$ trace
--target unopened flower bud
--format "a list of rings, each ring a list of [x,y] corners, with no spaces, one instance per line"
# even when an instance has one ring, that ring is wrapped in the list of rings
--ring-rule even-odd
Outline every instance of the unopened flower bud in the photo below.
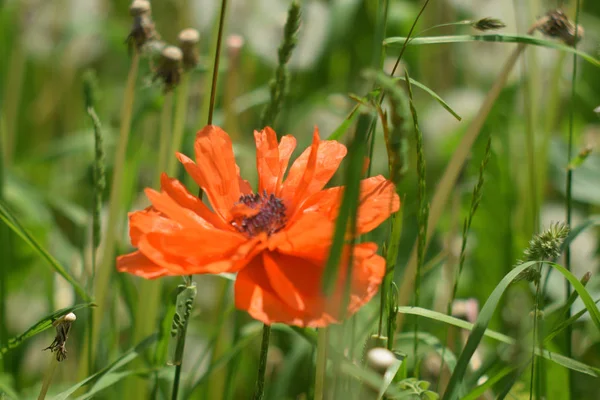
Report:
[[[159,63],[156,71],[153,80],[159,79],[163,82],[165,91],[170,91],[179,83],[182,72],[182,64],[183,54],[181,50],[174,46],[167,46],[162,50]]]
[[[150,3],[145,0],[134,0],[129,9],[130,14],[133,18],[133,22],[131,30],[127,38],[127,42],[131,48],[133,46],[139,51],[149,41],[160,38],[155,29],[155,26],[152,20]]]
[[[197,47],[200,37],[199,32],[195,29],[189,28],[180,32],[178,37],[179,43],[179,47],[183,54],[183,65],[186,70],[192,69],[198,64],[199,60],[199,55]]]
[[[368,367],[383,376],[386,372],[392,365],[398,361],[394,354],[386,348],[377,347],[370,350],[367,354],[367,363]]]

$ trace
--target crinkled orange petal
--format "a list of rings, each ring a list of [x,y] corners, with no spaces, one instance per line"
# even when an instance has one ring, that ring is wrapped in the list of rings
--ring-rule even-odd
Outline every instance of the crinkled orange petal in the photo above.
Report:
[[[285,254],[298,256],[318,261],[326,258],[331,244],[334,230],[334,222],[324,218],[322,214],[317,212],[312,212],[308,213],[303,213],[284,230],[272,235],[269,239],[268,246],[270,250],[276,250]]]
[[[263,253],[263,263],[266,274],[272,287],[279,297],[286,304],[291,308],[302,312],[305,308],[305,304],[303,299],[303,295],[297,286],[305,286],[302,281],[314,282],[314,276],[310,273],[319,268],[313,265],[308,267],[309,263],[305,260],[291,264],[287,263],[292,259],[289,257],[283,258],[279,253],[267,251]]]
[[[378,175],[361,181],[357,225],[357,235],[366,233],[377,227],[393,213],[399,210],[400,206],[400,199],[396,192],[393,184],[382,176]],[[331,220],[335,220],[338,214],[344,187],[335,187],[318,192],[306,200],[302,206],[303,212],[319,212],[326,216]]]
[[[318,265],[309,260],[276,252],[264,252],[262,261],[258,256],[247,266],[239,272],[235,287],[236,306],[249,312],[254,318],[266,323],[280,322],[292,325],[311,327],[321,327],[338,322],[356,312],[376,294],[385,272],[385,260],[375,253],[377,246],[373,243],[355,245],[349,301],[344,304],[345,280],[347,267],[342,268],[334,293],[329,297],[323,296],[320,290],[323,272],[322,263]],[[348,260],[347,253],[344,258]],[[340,308],[345,305],[345,309]]]
[[[296,147],[296,139],[290,135],[286,135],[281,138],[279,145],[279,173],[277,183],[277,190],[275,193],[279,198],[282,187],[283,178],[286,171],[292,154]]]
[[[173,199],[177,203],[182,207],[193,211],[210,225],[224,229],[233,229],[230,225],[225,223],[219,216],[210,210],[198,197],[191,194],[180,181],[168,177],[164,172],[161,176],[161,189]]]
[[[344,145],[336,141],[320,141],[317,128],[313,134],[313,144],[298,157],[291,166],[289,173],[283,184],[281,192],[281,196],[290,206],[290,213],[293,214],[294,209],[300,205],[306,198],[322,189],[336,172],[347,151]]]
[[[266,324],[270,324],[278,322],[298,326],[308,326],[305,322],[301,314],[291,308],[281,300],[272,287],[266,274],[264,267],[262,255],[252,259],[254,260],[238,273],[235,283],[235,304],[237,308],[248,312],[253,318]],[[323,326],[327,325],[330,321],[312,321]]]
[[[170,271],[152,262],[139,251],[134,252],[117,257],[116,269],[120,272],[125,272],[148,279],[153,279],[165,276],[173,275]]]
[[[199,167],[205,177],[206,191],[211,194],[217,202],[212,206],[224,215],[240,198],[240,191],[238,175],[233,150],[232,142],[226,132],[219,127],[212,125],[208,125],[197,133],[194,146],[195,150],[196,163]]]
[[[144,191],[155,209],[159,211],[172,220],[178,223],[183,227],[195,229],[214,229],[214,226],[209,223],[192,210],[181,206],[165,192],[158,192],[152,189],[147,189]]]
[[[194,180],[205,192],[215,211],[227,222],[229,221],[229,209],[239,200],[241,193],[249,193],[250,187],[248,183],[239,177],[239,168],[235,162],[232,143],[228,135],[219,127],[212,125],[207,125],[197,133],[195,143],[196,163],[181,153],[176,153],[177,157]]]
[[[276,134],[270,127],[266,127],[260,131],[254,131],[254,135],[256,147],[256,162],[259,180],[258,193],[265,191],[268,193],[276,193],[277,185],[280,169],[279,148]]]
[[[188,275],[187,271],[190,267],[190,264],[186,262],[184,258],[166,253],[162,249],[160,243],[156,241],[156,236],[152,236],[150,233],[141,237],[138,246],[139,252],[149,259],[153,263],[169,271],[174,275]]]
[[[168,232],[180,229],[180,225],[172,220],[164,217],[163,215],[152,208],[148,208],[148,209],[131,213],[129,213],[129,233],[132,246],[136,247],[139,240],[142,235],[152,231],[161,231]]]

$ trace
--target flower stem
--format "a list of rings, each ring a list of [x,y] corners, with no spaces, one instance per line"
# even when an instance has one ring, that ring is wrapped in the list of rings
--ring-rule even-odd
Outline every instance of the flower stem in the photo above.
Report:
[[[134,49],[126,84],[121,113],[121,121],[119,139],[117,146],[113,170],[113,176],[109,203],[108,220],[104,245],[104,250],[100,268],[94,283],[94,294],[96,298],[96,303],[102,308],[105,304],[106,298],[109,292],[108,287],[113,270],[115,243],[121,215],[120,211],[122,188],[127,147],[131,125],[133,103],[135,96],[135,84],[139,67],[139,52]],[[98,333],[102,316],[106,314],[100,310],[94,313],[93,329],[93,337],[98,339]],[[95,343],[87,343],[93,347],[91,352],[93,364],[95,356]],[[89,375],[90,371],[84,375]]]
[[[180,381],[181,374],[182,364],[178,364],[175,369],[175,373],[172,391],[171,400],[177,400],[178,396]]]
[[[221,5],[219,24],[215,54],[211,88],[209,108],[208,112],[207,125],[211,125],[212,124],[216,95],[217,81],[219,70],[219,66],[222,40],[223,34],[227,3],[227,0],[222,0]]]
[[[328,332],[328,328],[318,328],[317,349],[316,369],[315,376],[315,385],[314,400],[323,400],[324,398],[325,386],[324,388],[326,370],[327,356]]]
[[[571,82],[571,94],[569,116],[568,153],[567,154],[567,166],[571,161],[573,149],[574,121],[575,106],[574,105],[576,90],[577,64],[577,57],[573,56],[573,66]],[[572,182],[573,168],[568,168],[566,180],[566,224],[571,227],[572,217]],[[566,353],[567,357],[572,357],[572,325],[568,324],[566,331]],[[576,47],[579,24],[580,1],[576,0],[575,35],[576,35],[573,47]],[[565,250],[565,266],[568,271],[571,271],[571,248],[569,243]],[[571,283],[566,279],[566,298],[568,298],[571,291]],[[572,396],[573,394],[573,387],[572,382],[573,374],[570,373],[569,387]],[[571,315],[571,310],[569,308],[565,317],[567,320]]]
[[[176,100],[172,134],[171,147],[167,155],[167,166],[166,171],[169,176],[174,176],[177,171],[177,160],[174,153],[180,150],[183,140],[187,111],[190,80],[190,73],[184,74],[180,83],[177,88],[177,96]]]
[[[38,400],[44,400],[45,398],[53,378],[58,362],[53,352],[50,357],[50,362],[47,367],[44,376],[42,386],[40,392],[38,396]]]
[[[261,400],[264,395],[265,377],[267,361],[269,343],[270,339],[271,327],[264,323],[259,363],[258,375],[257,378],[255,392],[253,399],[256,400]]]

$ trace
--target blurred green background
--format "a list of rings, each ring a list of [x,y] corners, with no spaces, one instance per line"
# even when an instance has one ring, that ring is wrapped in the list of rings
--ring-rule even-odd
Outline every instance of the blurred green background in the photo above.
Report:
[[[83,283],[89,272],[92,198],[93,130],[84,108],[82,76],[87,69],[96,71],[98,86],[97,112],[104,126],[109,184],[130,57],[125,42],[131,26],[127,0],[3,0],[0,4],[0,130],[2,134],[2,199],[37,240]],[[565,218],[564,203],[569,113],[572,107],[576,152],[588,144],[596,150],[574,174],[574,225],[600,213],[600,119],[593,109],[600,105],[600,69],[579,59],[575,96],[571,102],[572,56],[552,49],[528,48],[491,111],[437,227],[427,253],[421,306],[444,312],[449,282],[447,264],[455,265],[460,249],[462,221],[466,214],[488,136],[492,135],[492,153],[481,205],[474,220],[458,296],[482,304],[499,281],[514,265],[534,232]],[[341,124],[355,103],[347,94],[366,95],[372,84],[361,78],[361,71],[373,65],[376,43],[378,2],[374,0],[303,0],[298,46],[290,63],[290,91],[274,130],[297,136],[300,151],[310,142],[313,126],[318,126],[324,139]],[[475,42],[446,45],[409,46],[402,61],[411,76],[439,94],[464,119],[459,123],[424,91],[413,89],[424,138],[429,198],[433,193],[448,161],[515,44]],[[231,135],[243,177],[255,182],[253,130],[259,128],[260,114],[269,97],[268,84],[276,64],[276,54],[289,2],[281,0],[230,0],[214,121]],[[189,383],[199,380],[219,355],[232,354],[236,367],[218,371],[200,383],[193,398],[217,398],[228,373],[236,377],[228,398],[248,398],[253,390],[260,339],[254,334],[239,352],[229,353],[237,342],[232,333],[258,328],[247,316],[236,311],[222,318],[230,306],[228,282],[218,277],[200,277],[195,318],[189,334],[184,370]],[[46,314],[74,303],[74,292],[18,237],[3,227],[0,243],[1,292],[0,343],[19,334]],[[174,44],[179,31],[190,26],[200,30],[200,65],[192,71],[183,152],[191,156],[194,133],[205,124],[219,4],[216,0],[153,0],[151,13],[162,40]],[[161,86],[152,81],[152,63],[143,58],[137,86],[125,177],[128,189],[122,198],[124,210],[137,210],[148,204],[142,190],[155,182],[160,113],[164,98]],[[524,34],[535,19],[559,5],[557,1],[437,0],[428,5],[417,26],[415,33],[439,24],[486,17],[498,18],[506,24],[503,33]],[[269,367],[269,399],[298,398],[313,379],[309,368],[314,352],[307,343],[287,332],[275,332]],[[103,367],[133,345],[131,307],[140,307],[135,293],[140,278],[113,274],[110,309],[98,311],[110,315],[102,330],[102,350],[97,367]],[[53,338],[47,331],[6,354],[0,362],[0,393],[12,391],[23,398],[36,397],[49,355],[41,351]],[[415,154],[410,136],[411,167],[398,188],[403,198],[404,224],[396,279],[399,285],[417,233]],[[516,337],[526,309],[533,307],[529,288],[515,285],[505,297],[491,327]],[[59,391],[82,379],[79,362],[84,337],[76,326],[84,323],[87,310],[80,311],[69,340],[69,359],[57,369],[53,390]],[[573,243],[572,268],[575,276],[598,272],[598,229],[589,229]],[[600,336],[585,316],[575,325],[573,357],[595,366],[600,365]],[[580,19],[586,34],[577,48],[599,58],[600,1],[583,1]],[[406,36],[423,2],[390,0],[386,36]],[[576,389],[583,399],[599,398],[599,380],[575,373]],[[372,172],[387,174],[387,160],[382,131],[378,124]],[[551,366],[547,372],[548,393],[564,393],[566,370]],[[556,273],[549,280],[547,304],[563,300],[565,283]],[[423,35],[476,34],[470,26],[454,26],[435,29]],[[384,70],[389,73],[398,54],[398,48],[385,48]],[[485,342],[481,356],[488,360],[501,351],[495,342]],[[104,392],[104,398],[119,398],[123,385],[131,385],[125,379]],[[421,329],[442,337],[443,324],[422,321]],[[594,299],[600,297],[600,279],[594,274],[587,288]],[[129,250],[125,223],[119,234],[118,254]],[[170,278],[164,286],[165,305],[179,280]],[[374,234],[379,244],[387,236],[386,225]],[[574,1],[564,3],[566,13],[574,18]],[[364,318],[376,311],[377,304],[370,304]],[[192,192],[197,188],[179,171]],[[131,381],[143,382],[145,378],[129,377]],[[209,355],[196,364],[203,352]]]

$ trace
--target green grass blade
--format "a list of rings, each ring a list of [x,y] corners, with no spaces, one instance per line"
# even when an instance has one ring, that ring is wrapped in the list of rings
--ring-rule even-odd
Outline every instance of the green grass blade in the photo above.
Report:
[[[0,347],[0,359],[2,355],[22,344],[26,340],[52,327],[52,323],[61,317],[67,314],[84,308],[97,306],[93,303],[84,303],[82,304],[78,304],[71,307],[64,308],[57,311],[42,318],[23,333],[13,338],[9,339],[6,345]]]
[[[88,377],[52,398],[52,400],[65,400],[69,398],[78,390],[91,382],[115,371],[129,363],[138,357],[146,349],[155,342],[157,338],[155,334],[145,339],[133,348],[128,351],[112,363],[100,371]]]
[[[510,271],[500,282],[493,291],[484,305],[473,327],[466,344],[457,362],[457,365],[451,377],[442,400],[453,400],[457,398],[459,388],[464,379],[470,360],[482,339],[503,294],[515,278],[524,270],[538,263],[536,260],[519,265]],[[580,294],[584,303],[588,308],[587,300],[588,298],[598,316],[598,325],[600,328],[600,314],[593,304],[591,297],[575,277],[562,267],[552,263],[548,263],[557,269],[570,280],[574,287]],[[553,361],[557,361],[558,355],[554,355]],[[586,294],[587,299],[583,299]],[[580,292],[581,288],[584,293]]]
[[[4,203],[0,201],[0,219],[13,231],[35,250],[40,256],[46,260],[53,270],[63,277],[66,281],[70,283],[80,297],[84,300],[89,302],[91,299],[84,289],[67,271],[55,258],[48,253],[18,221],[15,217],[9,210]]]
[[[341,124],[328,136],[327,140],[340,140],[345,134],[356,120],[360,113],[358,111],[359,105],[356,105],[350,112]]]
[[[594,215],[579,225],[572,229],[562,245],[563,250],[571,243],[584,231],[591,227],[600,225],[600,215]]]
[[[520,43],[549,48],[578,55],[585,60],[595,66],[600,67],[600,61],[587,53],[577,50],[572,47],[550,40],[542,39],[531,36],[523,35],[489,34],[487,35],[465,35],[443,36],[435,36],[415,38],[411,39],[408,44],[413,45],[443,44],[473,42],[481,41],[488,42],[513,43]],[[406,39],[405,37],[389,37],[383,41],[385,46],[396,47],[401,47]]]
[[[517,367],[509,366],[502,369],[497,373],[491,377],[488,378],[482,385],[478,386],[470,392],[465,396],[460,399],[462,400],[476,400],[482,397],[487,390],[491,389],[492,386],[504,378],[517,369]]]
[[[600,332],[600,312],[594,301],[579,279],[570,272],[565,268],[555,263],[546,263],[557,270],[564,275],[566,279],[570,282],[572,286],[579,295],[589,313],[592,320],[599,332]]]
[[[587,308],[584,308],[566,320],[561,322],[558,326],[551,331],[544,339],[544,343],[548,343],[551,340],[570,325],[577,321],[582,316],[588,311]],[[594,302],[597,304],[600,302],[600,298]]]
[[[335,231],[331,247],[322,280],[322,290],[327,295],[331,294],[337,281],[341,261],[347,233],[348,227],[354,225],[353,221],[355,221],[359,199],[361,174],[364,157],[366,154],[366,136],[373,119],[373,113],[363,113],[359,115],[355,136],[348,150],[348,163],[345,180],[345,188],[339,212],[335,226]]]
[[[212,374],[224,367],[240,353],[243,349],[251,344],[262,332],[262,326],[256,325],[252,332],[246,332],[246,335],[241,338],[238,342],[219,358],[209,365],[208,369],[198,378],[194,381],[186,391],[186,394],[189,396],[202,384],[213,375]]]
[[[445,109],[460,122],[462,119],[458,114],[458,113],[451,108],[446,101],[443,100],[438,94],[428,87],[412,78],[409,78],[410,84],[419,88],[425,91]],[[393,79],[399,80],[406,81],[406,77],[398,77]]]
[[[398,312],[406,314],[416,315],[455,326],[470,331],[474,331],[475,324],[431,310],[415,307],[398,307]],[[592,367],[580,362],[550,351],[545,350],[540,353],[540,350],[536,347],[535,354],[564,367],[578,371],[596,377],[600,377],[600,369]],[[509,345],[517,344],[515,339],[501,333],[485,328],[482,335]]]

